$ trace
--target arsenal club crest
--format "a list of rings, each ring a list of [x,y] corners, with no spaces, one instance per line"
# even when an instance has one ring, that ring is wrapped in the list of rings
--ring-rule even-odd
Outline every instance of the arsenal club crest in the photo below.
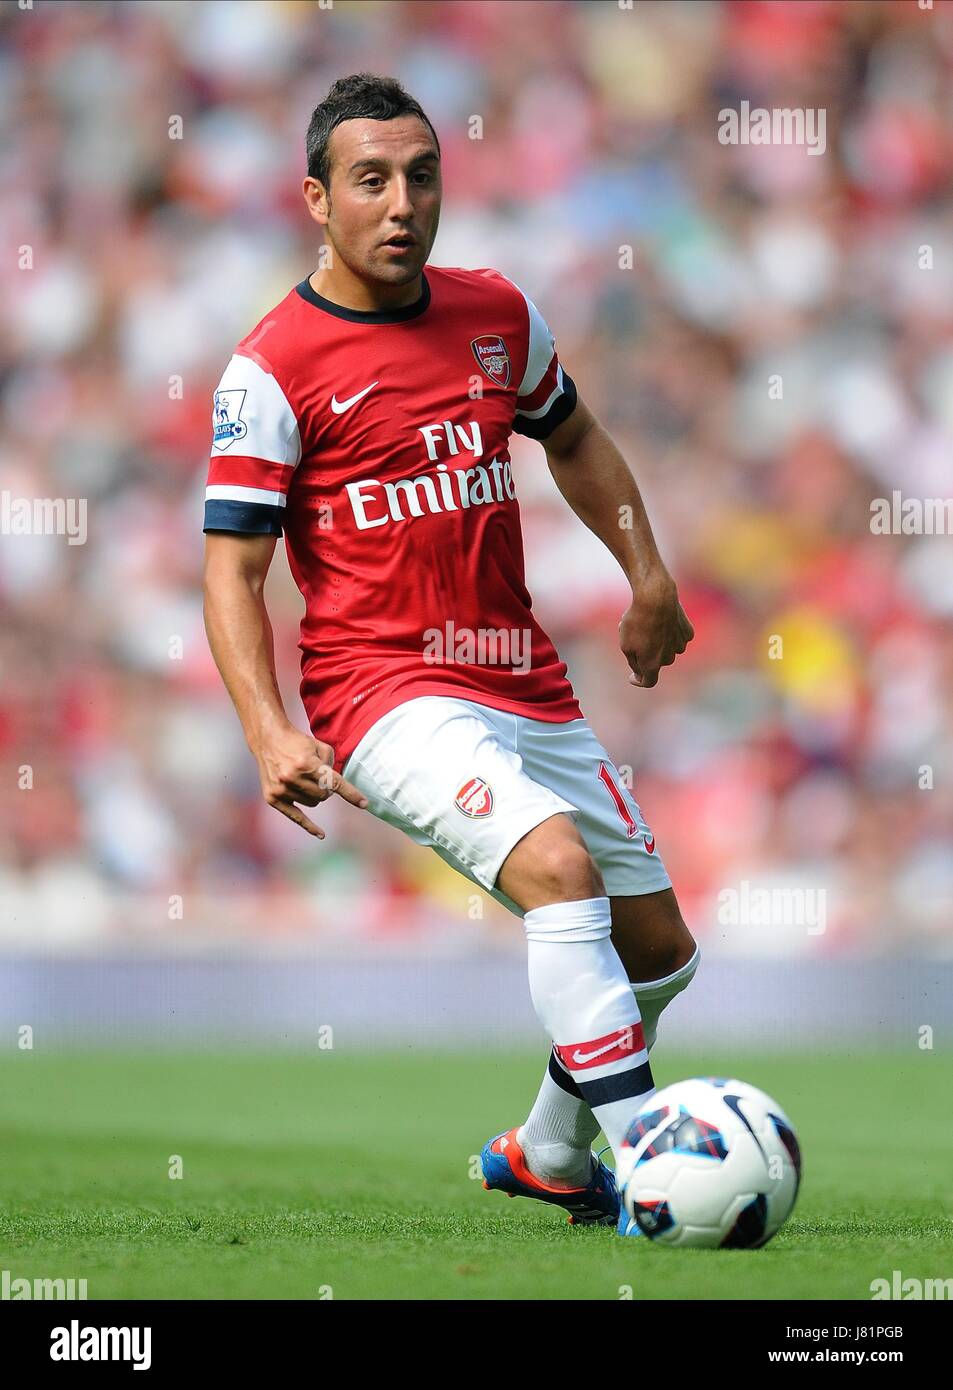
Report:
[[[491,814],[493,807],[493,794],[488,784],[481,778],[473,777],[463,784],[456,796],[454,804],[464,815],[473,818],[485,817]]]
[[[471,347],[478,363],[482,369],[492,381],[504,388],[509,384],[511,371],[510,358],[502,337],[498,335],[482,335],[470,341]]]

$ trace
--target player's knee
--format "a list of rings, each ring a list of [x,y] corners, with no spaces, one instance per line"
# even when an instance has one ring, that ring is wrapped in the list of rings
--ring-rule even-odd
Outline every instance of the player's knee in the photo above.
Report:
[[[534,863],[535,893],[544,895],[545,903],[576,901],[606,895],[600,871],[582,839],[550,841],[541,846]]]
[[[524,912],[552,904],[605,896],[605,887],[599,869],[577,829],[567,817],[557,816],[539,825],[520,840],[503,863],[497,881],[498,885]]]
[[[696,950],[696,943],[680,914],[676,913],[662,938],[660,945],[660,957],[658,963],[658,976],[667,975],[680,969],[690,961]]]
[[[680,970],[692,960],[697,945],[675,905],[671,911],[653,914],[646,924],[636,920],[613,925],[613,942],[631,980],[652,981],[661,979]]]

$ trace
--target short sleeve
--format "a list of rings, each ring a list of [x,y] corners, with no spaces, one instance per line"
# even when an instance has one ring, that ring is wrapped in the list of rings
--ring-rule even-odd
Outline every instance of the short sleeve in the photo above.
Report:
[[[298,424],[285,393],[263,359],[256,360],[239,352],[231,357],[213,397],[212,444],[206,492],[204,530],[232,531],[254,534],[281,534],[289,487],[301,455]]]
[[[518,389],[513,428],[515,432],[539,440],[544,440],[572,414],[577,402],[576,386],[559,362],[553,335],[533,301],[523,294],[528,313],[528,349],[525,373]]]

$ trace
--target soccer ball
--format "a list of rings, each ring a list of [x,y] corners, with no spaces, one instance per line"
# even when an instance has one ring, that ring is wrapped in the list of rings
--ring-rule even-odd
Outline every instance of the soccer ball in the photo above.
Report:
[[[662,1089],[642,1108],[628,1130],[618,1158],[617,1177],[622,1203],[619,1227],[620,1234],[644,1234],[661,1245],[704,1248],[756,1248],[765,1244],[787,1219],[795,1203],[801,1175],[800,1149],[791,1123],[781,1108],[765,1093],[739,1080],[710,1077],[685,1080]]]

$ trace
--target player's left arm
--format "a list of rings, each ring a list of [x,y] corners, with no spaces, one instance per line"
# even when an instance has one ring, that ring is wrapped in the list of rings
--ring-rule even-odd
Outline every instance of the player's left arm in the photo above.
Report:
[[[542,440],[551,473],[570,507],[616,557],[632,587],[632,601],[620,623],[620,645],[631,667],[630,684],[646,688],[656,686],[661,667],[673,664],[695,633],[679,601],[676,585],[660,556],[636,480],[614,441],[579,397],[572,412]]]

